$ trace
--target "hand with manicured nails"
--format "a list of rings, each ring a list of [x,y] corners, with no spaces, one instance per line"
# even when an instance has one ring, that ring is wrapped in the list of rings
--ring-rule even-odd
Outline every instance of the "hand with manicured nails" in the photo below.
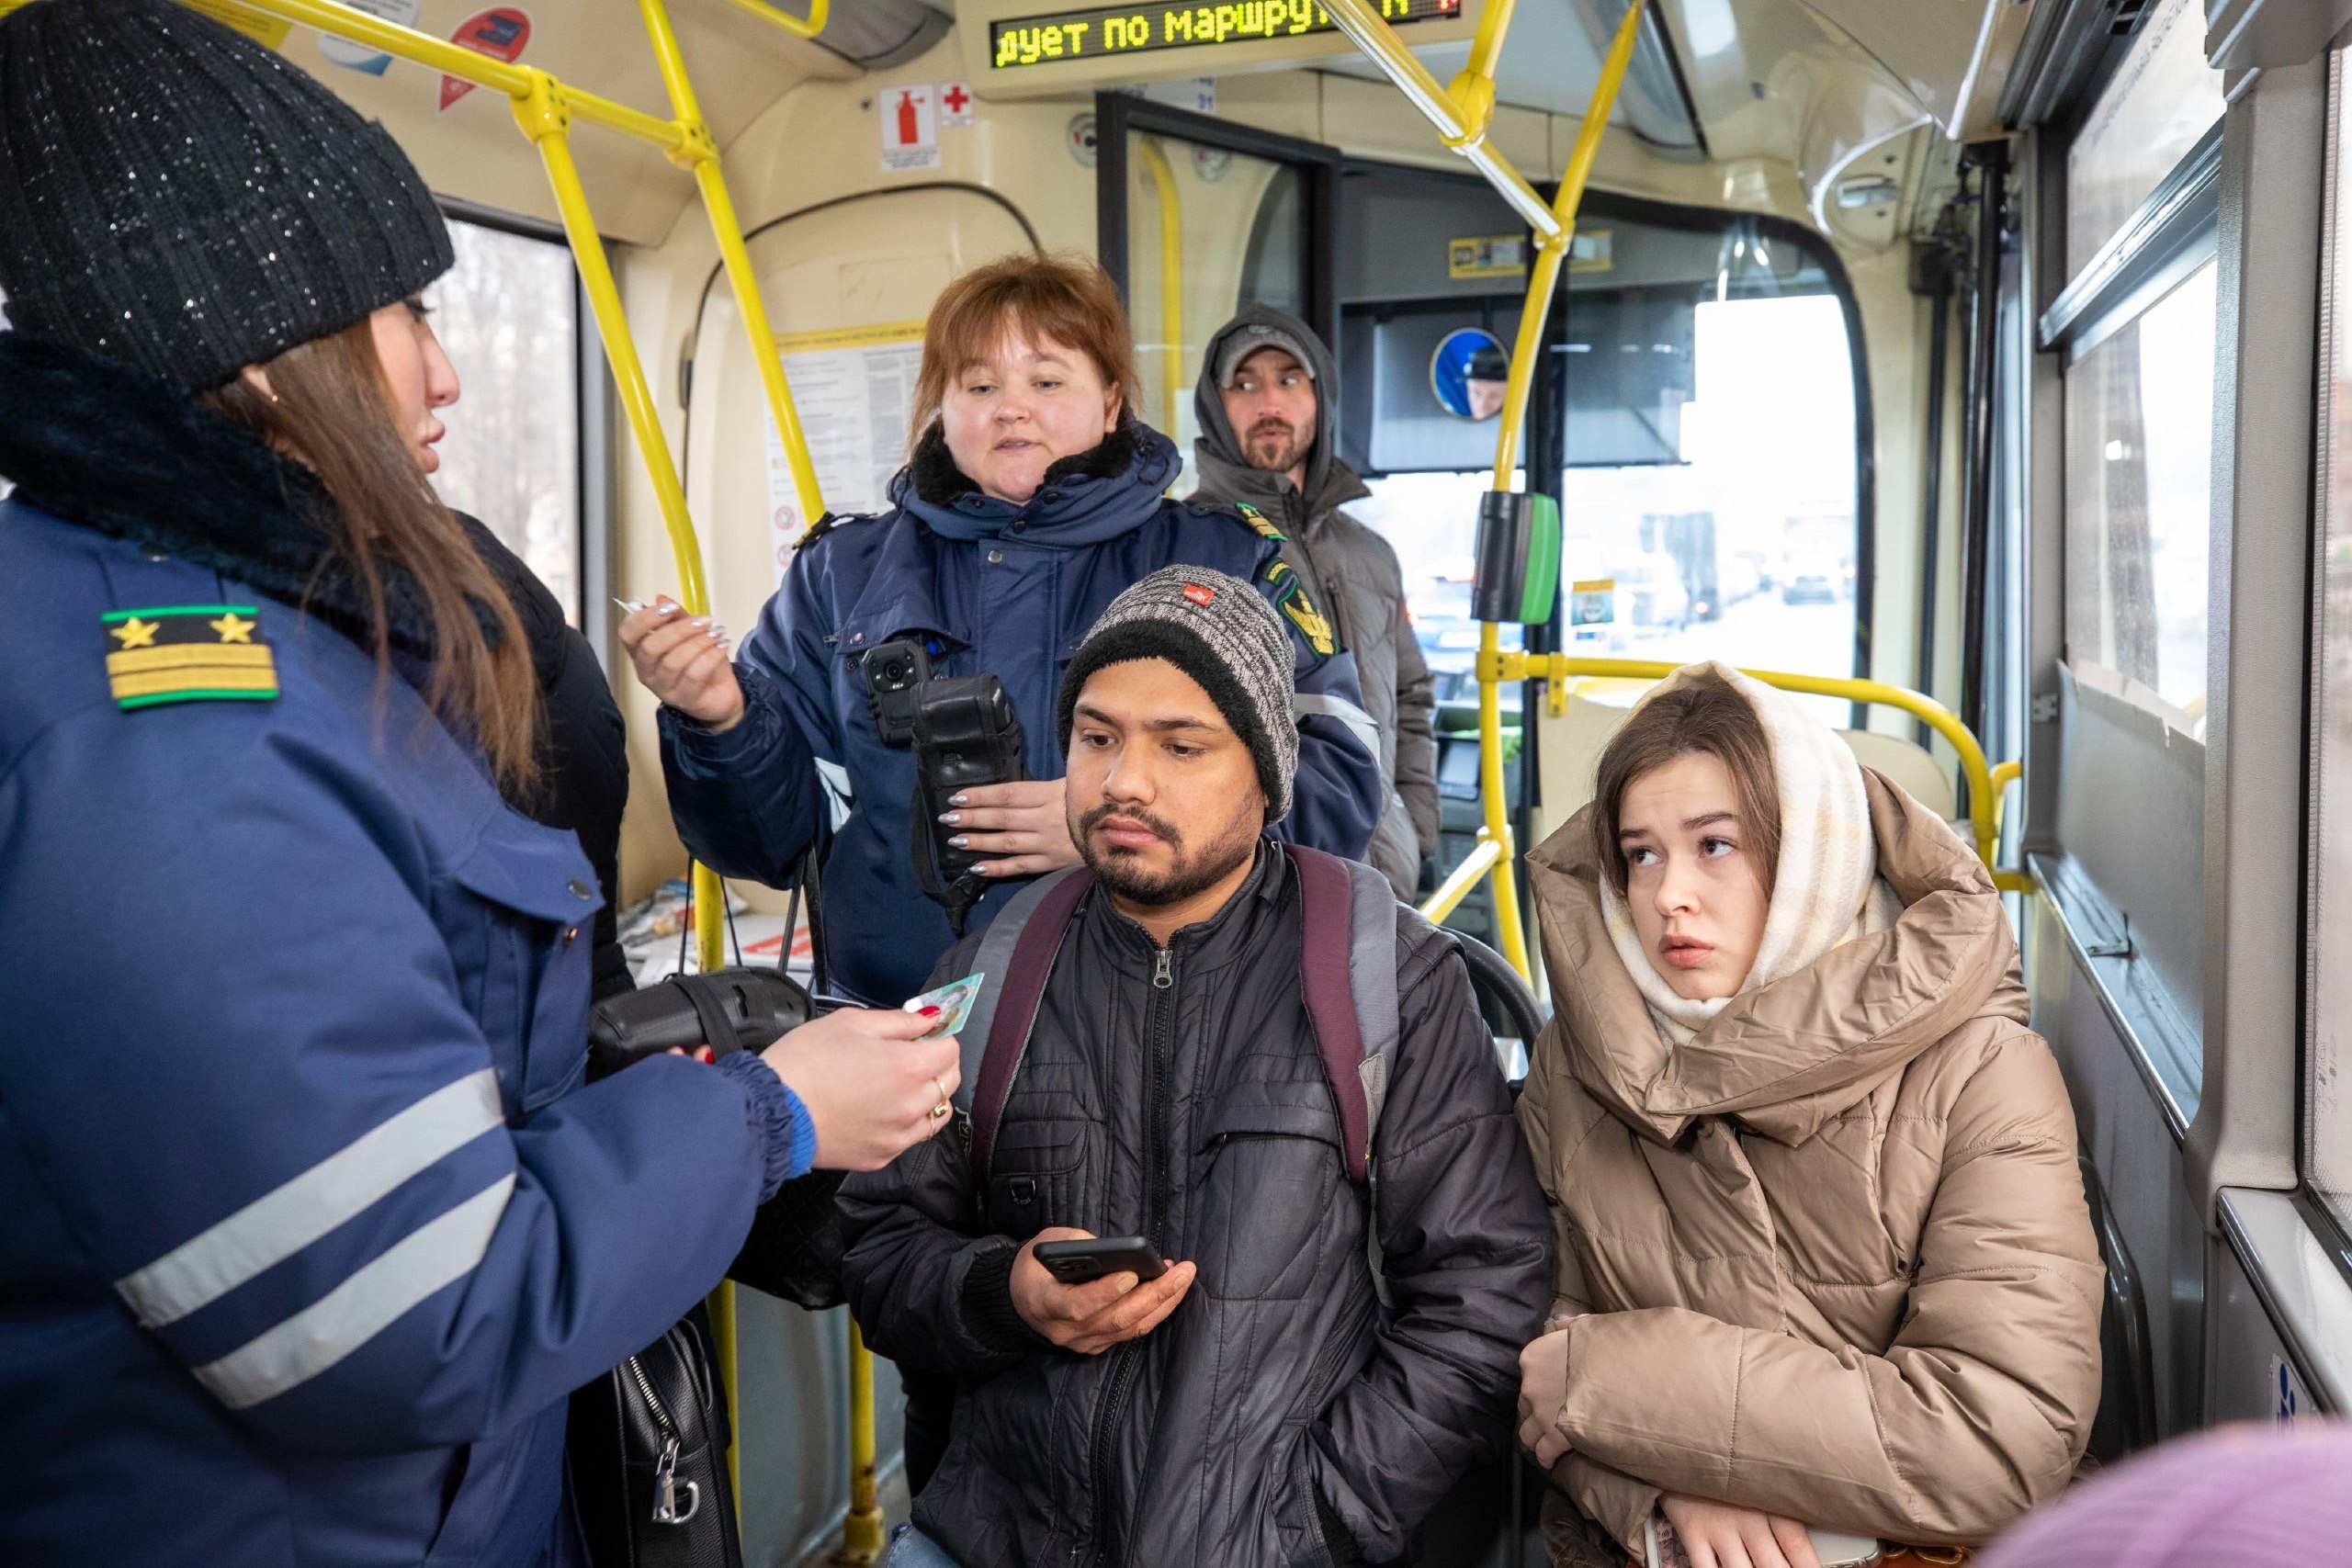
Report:
[[[1084,1284],[1069,1285],[1057,1280],[1034,1256],[1036,1244],[1047,1241],[1092,1238],[1093,1233],[1072,1227],[1047,1227],[1022,1247],[1011,1272],[1010,1288],[1014,1309],[1031,1328],[1061,1348],[1092,1356],[1123,1342],[1143,1337],[1161,1324],[1182,1300],[1196,1274],[1196,1266],[1190,1262],[1174,1263],[1157,1280],[1140,1281],[1134,1271],[1121,1271]]]
[[[981,863],[973,868],[984,876],[1003,877],[1037,875],[1080,863],[1080,858],[1069,829],[1066,780],[1016,782],[971,786],[951,799],[956,808],[941,816],[955,847],[1007,858]]]
[[[960,1082],[960,1048],[955,1035],[920,1038],[936,1021],[936,1008],[927,1013],[842,1009],[792,1030],[761,1054],[808,1111],[816,1134],[818,1168],[865,1171],[879,1169],[909,1147],[932,1136],[953,1119],[934,1112],[950,1100]]]
[[[1805,1527],[1795,1520],[1757,1509],[1668,1493],[1660,1498],[1659,1508],[1678,1537],[1691,1568],[1821,1568]]]
[[[731,666],[725,627],[714,625],[708,616],[685,616],[681,606],[666,595],[623,619],[618,632],[639,681],[660,701],[716,732],[723,732],[740,722],[746,705]]]

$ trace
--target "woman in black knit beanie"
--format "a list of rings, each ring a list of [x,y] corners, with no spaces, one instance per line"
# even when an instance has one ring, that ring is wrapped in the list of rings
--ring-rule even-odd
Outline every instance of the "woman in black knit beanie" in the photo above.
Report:
[[[918,1041],[922,1018],[842,1011],[715,1067],[663,1057],[582,1086],[595,874],[574,839],[511,810],[542,782],[542,685],[509,583],[427,485],[433,439],[457,387],[415,300],[452,257],[434,201],[393,141],[287,61],[171,0],[40,0],[0,18],[0,283],[13,328],[0,343],[0,1452],[9,1456],[0,1562],[574,1564],[582,1559],[562,1468],[566,1394],[653,1340],[722,1276],[763,1200],[811,1164],[869,1169],[931,1132],[956,1078],[955,1041]]]

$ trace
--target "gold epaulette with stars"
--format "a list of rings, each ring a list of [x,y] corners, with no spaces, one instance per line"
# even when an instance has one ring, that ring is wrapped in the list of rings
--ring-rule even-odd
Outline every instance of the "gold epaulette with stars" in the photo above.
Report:
[[[255,606],[215,604],[169,606],[114,611],[102,615],[112,697],[125,710],[178,702],[214,700],[267,701],[279,695],[273,649],[261,631]]]

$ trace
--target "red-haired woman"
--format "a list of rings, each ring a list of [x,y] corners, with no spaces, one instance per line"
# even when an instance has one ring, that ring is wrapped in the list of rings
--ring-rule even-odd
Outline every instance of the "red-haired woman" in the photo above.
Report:
[[[2016,943],[1988,872],[1948,826],[1857,761],[1837,736],[1772,689],[1715,664],[1683,669],[1645,699],[1602,753],[1595,801],[1530,856],[1556,1016],[1539,1043],[1519,1112],[1556,1222],[1554,1321],[1522,1356],[1521,1439],[1552,1475],[1544,1533],[1560,1568],[1611,1568],[1648,1556],[1705,1568],[1821,1568],[1875,1558],[1881,1539],[1937,1545],[1983,1540],[2064,1486],[2082,1455],[2098,1395],[2101,1269],[2075,1162],[2075,1122],[2054,1059],[2025,1024]]]
[[[881,736],[861,667],[869,649],[906,638],[923,644],[935,678],[993,673],[1004,682],[1023,733],[1027,782],[973,789],[937,830],[951,842],[991,856],[977,869],[993,881],[968,917],[971,930],[986,922],[1023,879],[1078,862],[1065,818],[1054,704],[1062,666],[1117,592],[1164,565],[1198,564],[1251,581],[1279,606],[1295,647],[1301,748],[1294,811],[1273,831],[1331,852],[1361,858],[1380,812],[1376,749],[1351,662],[1280,560],[1279,540],[1261,520],[1166,498],[1181,462],[1173,444],[1136,418],[1137,383],[1125,316],[1111,280],[1090,261],[1023,254],[986,265],[951,282],[930,313],[918,378],[910,461],[891,484],[892,510],[869,517],[828,517],[811,530],[738,660],[668,601],[632,615],[620,630],[642,681],[662,702],[662,752],[673,813],[690,849],[724,874],[783,885],[812,843],[821,850],[826,957],[838,991],[888,1006],[917,991],[953,938],[944,906],[925,897],[913,861],[909,803],[918,795],[912,753]]]

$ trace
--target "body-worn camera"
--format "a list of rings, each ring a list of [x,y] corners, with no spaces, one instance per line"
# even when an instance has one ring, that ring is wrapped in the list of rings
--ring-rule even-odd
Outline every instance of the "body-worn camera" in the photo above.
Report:
[[[919,884],[948,911],[951,927],[960,937],[964,916],[985,890],[987,882],[971,871],[989,855],[950,846],[938,820],[953,795],[969,787],[1023,780],[1022,728],[1001,681],[994,674],[934,679],[923,644],[905,638],[877,646],[867,653],[862,665],[879,734],[887,744],[913,750],[918,783],[911,807],[910,847]]]

